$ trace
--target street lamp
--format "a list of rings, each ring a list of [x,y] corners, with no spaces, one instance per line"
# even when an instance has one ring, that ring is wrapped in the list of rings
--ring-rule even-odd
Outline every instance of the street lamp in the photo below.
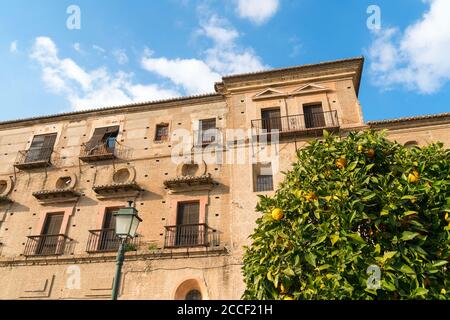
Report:
[[[142,219],[138,216],[138,212],[134,206],[133,208],[133,201],[128,201],[128,208],[122,208],[116,213],[114,215],[116,219],[116,234],[120,240],[120,244],[117,256],[115,274],[112,293],[112,300],[117,300],[119,289],[120,282],[121,278],[121,271],[125,255],[125,244],[127,239],[135,237],[138,226]]]

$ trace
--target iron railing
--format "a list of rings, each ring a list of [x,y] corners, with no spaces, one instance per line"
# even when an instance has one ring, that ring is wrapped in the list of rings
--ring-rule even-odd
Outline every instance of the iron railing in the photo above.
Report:
[[[118,251],[120,244],[120,239],[116,236],[115,229],[102,229],[98,230],[90,230],[86,250],[86,252],[90,253],[109,252],[113,252]],[[126,251],[135,251],[139,248],[140,244],[140,237],[136,236],[135,238],[127,240],[125,247]]]
[[[219,246],[220,240],[219,233],[205,224],[184,224],[186,225],[166,226],[165,241],[164,247],[167,248],[199,247],[203,246],[207,247],[212,246]]]
[[[82,145],[80,155],[80,159],[87,162],[91,161],[111,159],[116,158],[117,154],[119,150],[118,145],[115,138],[108,138],[107,140],[98,142],[99,143],[93,144],[88,142]]]
[[[19,169],[23,168],[27,168],[47,166],[51,166],[51,158],[53,151],[53,147],[49,147],[47,148],[32,148],[28,150],[23,150],[18,152],[15,163],[14,165]]]
[[[209,145],[222,143],[222,131],[218,128],[212,128],[214,129],[202,130],[197,130],[193,132],[194,136],[194,147],[205,147]]]
[[[320,112],[316,113],[291,115],[287,116],[263,119],[252,120],[252,128],[257,135],[279,132],[281,134],[306,132],[315,129],[338,128],[339,126],[337,111],[333,109],[333,111]]]
[[[25,246],[24,252],[24,256],[51,256],[62,255],[66,253],[67,243],[72,240],[65,235],[59,234],[57,235],[45,235],[29,236]]]

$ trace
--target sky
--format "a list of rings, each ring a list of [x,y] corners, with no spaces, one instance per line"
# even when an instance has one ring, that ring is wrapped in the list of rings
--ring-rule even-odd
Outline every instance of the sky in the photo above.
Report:
[[[0,121],[16,119],[144,101],[214,92],[214,82],[220,81],[221,76],[361,56],[366,57],[359,98],[366,121],[446,112],[450,110],[450,0],[444,0],[226,0],[164,0],[156,1],[134,0],[0,0]]]

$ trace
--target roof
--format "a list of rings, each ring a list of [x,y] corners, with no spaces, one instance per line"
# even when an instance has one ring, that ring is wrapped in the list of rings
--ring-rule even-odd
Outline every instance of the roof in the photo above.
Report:
[[[438,119],[446,120],[450,120],[450,113],[441,113],[439,114],[423,115],[411,117],[406,117],[390,119],[380,120],[366,122],[370,126],[379,126],[395,124],[412,122],[416,121],[431,120],[440,120]]]
[[[25,122],[33,122],[54,120],[81,115],[87,115],[93,113],[110,113],[118,111],[132,111],[129,109],[138,109],[144,107],[155,106],[177,102],[194,102],[197,100],[200,102],[204,100],[222,98],[223,96],[217,88],[217,86],[226,82],[238,79],[258,79],[265,78],[269,76],[275,76],[283,74],[287,72],[289,73],[307,71],[311,69],[316,69],[322,67],[332,66],[336,64],[357,63],[357,82],[355,86],[356,91],[358,94],[363,69],[364,57],[360,56],[361,57],[350,58],[323,62],[312,64],[308,64],[284,68],[280,68],[255,72],[231,75],[226,76],[222,78],[222,82],[216,83],[216,93],[211,93],[199,95],[188,96],[159,100],[133,103],[107,107],[55,114],[19,119],[11,120],[0,122],[0,126],[13,125]]]
[[[222,97],[222,95],[217,93],[207,93],[207,94],[179,97],[167,99],[150,101],[140,102],[133,103],[113,106],[109,106],[100,108],[96,108],[79,111],[70,112],[54,114],[20,119],[10,120],[0,122],[0,126],[5,125],[31,121],[35,121],[50,120],[60,118],[93,113],[122,110],[131,108],[135,108],[147,106],[154,106],[167,103],[188,101],[197,100],[202,100],[206,98],[215,98]]]
[[[215,87],[217,92],[219,87],[225,83],[235,81],[237,80],[242,81],[246,81],[255,79],[259,79],[263,77],[275,76],[287,73],[300,72],[309,71],[307,70],[322,68],[337,65],[337,64],[356,63],[357,65],[357,76],[355,88],[358,95],[361,80],[364,62],[364,56],[357,57],[327,61],[318,63],[300,65],[296,66],[281,68],[277,68],[268,70],[264,70],[256,72],[245,73],[225,76],[222,78],[223,82],[216,82]]]

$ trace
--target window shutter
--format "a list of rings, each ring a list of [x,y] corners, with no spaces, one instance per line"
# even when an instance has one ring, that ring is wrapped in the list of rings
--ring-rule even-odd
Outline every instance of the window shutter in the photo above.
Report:
[[[93,135],[90,140],[86,143],[86,147],[87,149],[91,149],[99,145],[105,135],[108,132],[109,128],[98,128],[94,131]]]

